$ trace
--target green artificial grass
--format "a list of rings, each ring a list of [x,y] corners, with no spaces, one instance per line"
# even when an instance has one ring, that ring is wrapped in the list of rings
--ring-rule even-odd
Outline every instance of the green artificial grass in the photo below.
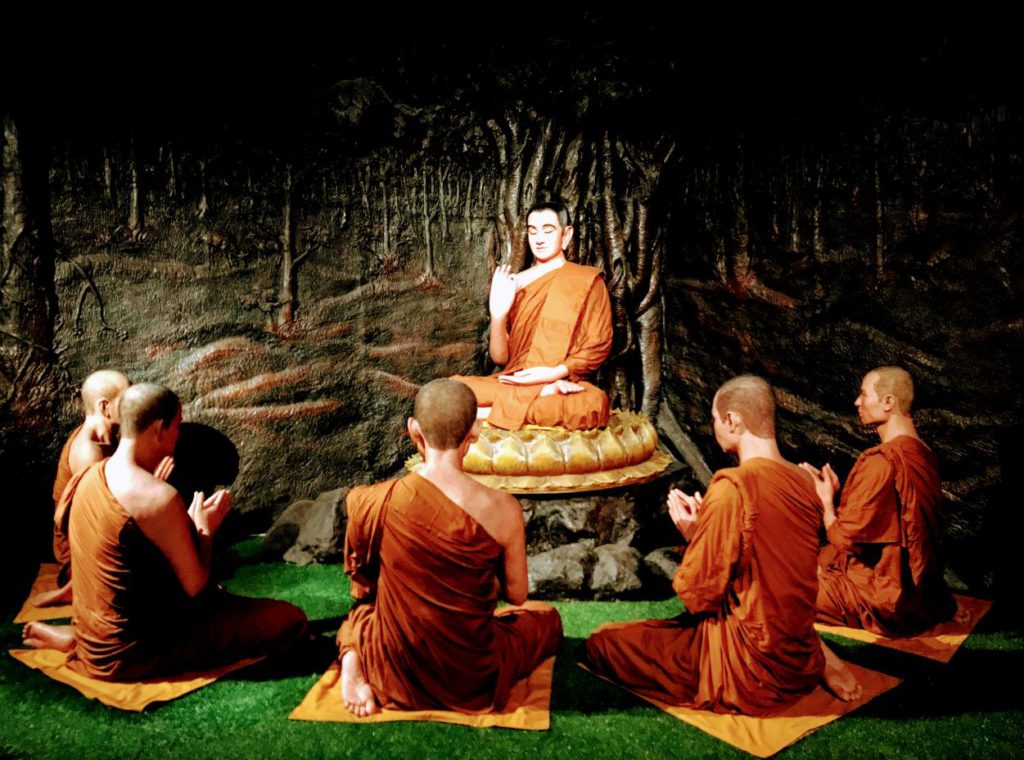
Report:
[[[539,733],[417,723],[399,723],[362,726],[291,721],[286,718],[328,665],[333,653],[333,634],[347,606],[347,582],[338,566],[298,567],[260,561],[252,540],[232,549],[225,586],[234,593],[282,597],[302,607],[321,632],[321,645],[297,661],[251,669],[142,714],[123,713],[96,703],[7,657],[0,657],[0,757],[82,760],[94,758],[178,758],[224,760],[243,758],[441,757],[446,758],[749,757],[730,746],[672,718],[631,695],[580,670],[573,662],[588,634],[601,622],[676,615],[681,609],[679,602],[564,602],[556,605],[562,614],[566,638],[558,656],[554,678],[551,731]],[[831,640],[840,657],[905,678],[906,682],[851,715],[830,724],[781,753],[785,758],[1020,757],[1024,726],[1016,674],[1023,672],[1024,642],[1010,633],[983,631],[973,635],[948,666],[836,638]],[[0,626],[4,648],[20,645],[19,627],[9,623]]]

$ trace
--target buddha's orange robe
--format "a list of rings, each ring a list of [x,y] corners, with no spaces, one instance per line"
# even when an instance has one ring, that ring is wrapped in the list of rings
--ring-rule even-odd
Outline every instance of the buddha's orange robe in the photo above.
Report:
[[[901,436],[864,452],[854,465],[843,489],[836,520],[827,531],[829,543],[821,552],[817,619],[826,623],[862,628],[883,635],[913,635],[951,617],[957,607],[944,581],[941,543],[943,526],[941,482],[934,453],[921,441],[911,436]]]
[[[74,647],[68,664],[82,674],[103,680],[130,681],[176,674],[270,653],[274,648],[295,641],[306,629],[306,617],[300,609],[283,601],[238,597],[210,587],[194,599],[186,595],[165,555],[145,535],[107,487],[104,460],[72,478],[63,496],[71,499],[69,534],[73,572],[72,578]]]
[[[687,609],[676,619],[608,624],[597,629],[586,642],[586,653],[594,670],[638,693],[678,705],[718,712],[763,715],[778,711],[815,688],[824,670],[824,657],[814,628],[816,583],[814,575],[822,510],[809,477],[792,466],[758,458],[716,473],[706,494],[691,543],[672,583]]]
[[[356,649],[368,680],[381,707],[397,709],[447,709],[465,712],[486,712],[504,707],[512,684],[531,673],[540,662],[554,654],[562,635],[560,616],[552,606],[535,602],[496,611],[504,554],[501,545],[474,519],[426,479],[412,473],[401,479],[352,489],[347,498],[348,521],[345,546],[346,572],[351,576],[354,605],[337,635],[340,653]]]
[[[609,415],[609,403],[606,393],[583,379],[598,369],[611,352],[613,334],[609,296],[600,270],[567,262],[563,266],[544,275],[517,292],[509,318],[509,361],[500,374],[509,374],[528,367],[565,365],[569,371],[568,379],[581,384],[585,390],[579,393],[538,397],[543,385],[521,386],[499,383],[497,374],[489,377],[457,376],[453,378],[465,383],[474,391],[479,406],[490,406],[489,424],[514,431],[528,424],[583,429],[607,425]]]

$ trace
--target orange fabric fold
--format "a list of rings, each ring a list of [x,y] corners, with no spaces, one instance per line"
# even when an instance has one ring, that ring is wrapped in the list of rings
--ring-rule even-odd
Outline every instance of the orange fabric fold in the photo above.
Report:
[[[846,662],[863,688],[862,698],[852,702],[843,702],[820,686],[783,710],[769,716],[754,716],[718,713],[686,707],[678,707],[634,691],[595,673],[599,677],[612,682],[662,710],[675,718],[691,725],[708,734],[756,757],[769,757],[825,725],[849,713],[898,685],[902,680]],[[583,670],[592,671],[581,663]]]
[[[550,703],[555,656],[541,662],[529,676],[517,682],[510,691],[508,700],[501,710],[486,713],[470,714],[438,709],[406,711],[387,709],[378,714],[362,718],[353,716],[342,703],[339,684],[341,672],[339,663],[334,663],[307,694],[299,706],[288,716],[295,720],[340,722],[345,723],[379,723],[403,721],[423,721],[447,723],[482,728],[502,728],[537,731],[549,730],[550,724]]]
[[[210,684],[228,674],[261,661],[264,657],[253,657],[201,671],[196,671],[162,679],[150,679],[133,682],[111,682],[87,677],[67,666],[67,653],[52,649],[9,649],[11,656],[31,668],[54,680],[72,687],[88,699],[94,699],[108,706],[125,711],[140,712],[153,703],[171,701]]]
[[[63,605],[40,607],[32,605],[31,601],[36,595],[46,592],[55,591],[58,587],[58,575],[61,567],[55,563],[42,563],[38,574],[26,599],[14,620],[15,623],[26,623],[36,621],[45,621],[72,617],[72,605]]]
[[[939,624],[924,632],[913,636],[896,638],[883,636],[863,629],[829,625],[818,623],[815,627],[819,632],[832,634],[854,640],[870,643],[944,663],[948,663],[976,626],[992,606],[992,601],[955,594],[953,596],[957,604],[957,613],[952,619]]]
[[[58,461],[57,469],[54,484],[52,491],[52,497],[55,508],[59,501],[67,484],[73,476],[70,465],[70,451],[74,441],[85,425],[81,424],[74,429],[66,440],[62,448]]]

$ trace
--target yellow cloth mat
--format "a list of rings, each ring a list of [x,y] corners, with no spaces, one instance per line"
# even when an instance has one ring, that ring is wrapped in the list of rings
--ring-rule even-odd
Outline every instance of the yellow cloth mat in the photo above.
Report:
[[[484,728],[496,727],[514,729],[540,731],[549,729],[552,680],[555,657],[552,656],[537,666],[530,675],[513,685],[506,707],[500,712],[477,714],[467,714],[446,710],[424,710],[408,711],[386,710],[374,715],[361,718],[353,716],[342,703],[340,689],[341,664],[335,662],[313,687],[289,717],[296,720],[325,721],[348,723],[378,723],[400,721],[430,721]]]
[[[249,658],[208,670],[183,674],[166,678],[122,683],[104,681],[81,675],[66,665],[67,653],[52,649],[14,649],[9,652],[15,659],[57,681],[69,685],[89,699],[95,699],[108,706],[127,711],[141,711],[154,702],[171,701],[210,684],[227,674],[261,661],[263,657]]]
[[[947,664],[980,620],[992,606],[992,601],[954,594],[959,609],[952,619],[916,636],[899,638],[886,637],[861,629],[821,624],[814,624],[817,631],[873,644],[920,656]]]
[[[693,726],[741,750],[758,757],[769,757],[814,731],[856,709],[900,683],[900,679],[845,662],[863,687],[863,697],[853,702],[843,702],[829,693],[820,685],[812,692],[781,712],[765,717],[757,717],[717,713],[672,705],[629,691],[672,716]],[[623,689],[622,685],[598,675]],[[593,672],[580,663],[581,668]]]
[[[56,563],[41,563],[38,575],[26,600],[14,620],[15,623],[23,623],[68,618],[72,616],[72,609],[70,605],[42,607],[35,607],[29,602],[38,594],[58,589],[57,580],[60,566]]]

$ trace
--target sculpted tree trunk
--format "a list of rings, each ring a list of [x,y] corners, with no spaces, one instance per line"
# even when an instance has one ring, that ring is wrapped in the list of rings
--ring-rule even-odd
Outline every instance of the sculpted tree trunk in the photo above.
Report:
[[[134,238],[138,238],[144,225],[144,217],[143,196],[141,185],[140,169],[135,140],[133,138],[130,143],[130,182],[128,230]]]
[[[103,175],[104,197],[108,205],[112,208],[116,208],[116,196],[114,191],[113,172],[113,163],[110,150],[105,144],[103,147]]]
[[[20,421],[38,424],[41,430],[52,427],[53,390],[52,381],[54,324],[57,314],[57,298],[55,288],[55,250],[52,236],[46,147],[31,142],[31,135],[23,135],[22,124],[9,116],[4,116],[2,156],[3,188],[3,234],[0,243],[0,410]]]
[[[423,233],[425,248],[425,262],[423,274],[425,278],[434,278],[434,254],[431,227],[433,215],[428,190],[428,172],[425,168],[422,175],[422,215]],[[441,185],[441,177],[439,176],[438,180]]]
[[[611,405],[639,409],[656,422],[661,404],[661,384],[664,311],[661,287],[663,259],[662,231],[663,220],[652,220],[652,203],[656,198],[663,170],[674,152],[674,143],[660,144],[650,150],[613,140],[606,132],[602,138],[600,153],[601,175],[601,210],[604,229],[606,270],[610,275],[608,285],[613,304],[613,316],[617,335],[622,336],[619,349],[612,358]],[[624,192],[617,190],[615,161],[620,158],[624,160],[629,171]],[[631,369],[639,358],[639,378]]]
[[[564,133],[556,128],[550,117],[537,122],[536,115],[519,109],[506,111],[501,119],[490,119],[487,124],[497,150],[499,169],[499,185],[495,209],[496,229],[500,256],[503,263],[511,264],[514,272],[521,269],[526,259],[524,211],[533,203],[542,180],[552,181],[556,174],[565,139]]]
[[[173,201],[178,199],[178,188],[177,167],[173,143],[168,145],[167,154],[167,194],[169,199]]]
[[[296,223],[294,205],[294,186],[293,167],[289,164],[285,168],[284,187],[284,196],[281,243],[280,287],[277,304],[277,326],[284,328],[291,326],[298,316],[299,307],[298,274],[299,269],[312,252],[314,247],[308,246],[301,254],[297,254]]]
[[[884,227],[884,209],[881,182],[881,170],[880,166],[881,158],[881,132],[876,128],[873,135],[873,179],[875,222],[876,227],[874,272],[876,281],[880,282],[884,275],[885,266],[884,257],[885,250]]]

